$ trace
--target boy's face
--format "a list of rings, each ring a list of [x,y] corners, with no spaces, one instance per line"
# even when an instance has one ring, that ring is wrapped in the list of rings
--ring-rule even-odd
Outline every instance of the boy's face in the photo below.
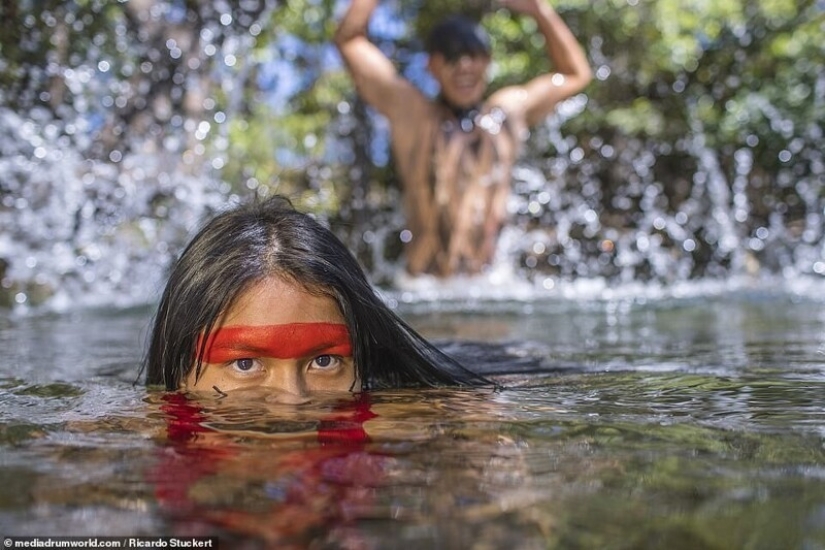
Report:
[[[442,97],[453,106],[460,108],[470,108],[482,101],[487,87],[487,72],[490,62],[490,56],[483,54],[464,54],[453,60],[448,60],[442,53],[434,53],[429,56],[428,70],[439,83]]]

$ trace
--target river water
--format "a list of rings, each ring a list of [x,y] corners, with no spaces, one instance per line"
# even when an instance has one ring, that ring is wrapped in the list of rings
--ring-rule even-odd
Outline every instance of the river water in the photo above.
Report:
[[[420,331],[502,385],[497,389],[381,391],[346,402],[320,397],[301,407],[270,403],[264,395],[207,396],[195,399],[146,390],[136,379],[152,313],[148,308],[81,310],[66,314],[6,316],[0,324],[0,535],[218,535],[223,548],[605,548],[730,549],[825,548],[825,331],[821,282],[784,281],[773,285],[701,285],[657,294],[602,289],[573,298],[558,292],[525,300],[477,298],[423,300],[406,292],[387,293],[387,300]]]

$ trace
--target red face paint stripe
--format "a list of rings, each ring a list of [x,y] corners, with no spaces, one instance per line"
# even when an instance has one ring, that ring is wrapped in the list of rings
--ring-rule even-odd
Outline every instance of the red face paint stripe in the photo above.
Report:
[[[210,333],[203,358],[205,363],[222,363],[244,358],[267,357],[282,359],[291,359],[322,355],[337,355],[349,358],[352,354],[349,332],[346,325],[334,323],[292,323],[280,325],[249,326],[243,325],[222,327]],[[198,350],[203,340],[199,339]]]

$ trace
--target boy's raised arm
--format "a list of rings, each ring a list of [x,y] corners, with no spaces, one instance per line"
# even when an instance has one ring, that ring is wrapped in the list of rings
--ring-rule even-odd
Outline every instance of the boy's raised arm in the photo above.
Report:
[[[517,97],[513,90],[509,91],[510,99],[522,109],[528,126],[539,122],[551,112],[557,103],[581,91],[592,80],[592,73],[589,63],[581,46],[566,24],[546,0],[498,0],[502,6],[512,11],[533,17],[545,41],[545,49],[553,67],[551,71],[535,78],[523,85]]]
[[[352,77],[358,93],[362,99],[384,115],[391,118],[395,110],[404,104],[404,96],[418,91],[399,74],[394,65],[367,37],[367,29],[371,18],[379,0],[352,0],[336,30],[334,41]]]

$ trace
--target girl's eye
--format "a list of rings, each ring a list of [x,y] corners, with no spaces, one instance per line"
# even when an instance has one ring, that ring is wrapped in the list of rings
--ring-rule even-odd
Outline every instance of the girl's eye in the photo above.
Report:
[[[341,363],[341,359],[336,356],[328,355],[322,355],[315,358],[312,363],[312,366],[317,368],[324,369],[328,369],[336,367]]]
[[[238,371],[242,373],[250,373],[254,371],[258,365],[257,360],[250,358],[244,358],[235,360],[232,364],[234,368]]]

